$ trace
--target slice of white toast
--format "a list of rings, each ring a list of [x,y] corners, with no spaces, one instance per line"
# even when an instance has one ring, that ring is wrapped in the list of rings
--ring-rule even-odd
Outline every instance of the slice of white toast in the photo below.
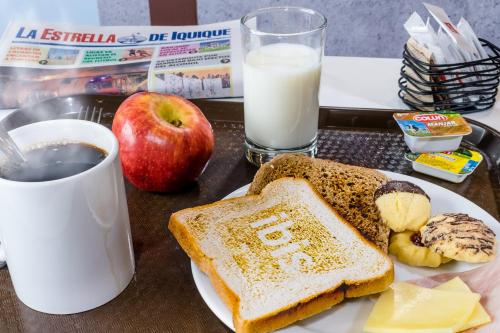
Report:
[[[340,302],[346,297],[357,297],[384,291],[393,282],[393,264],[389,257],[371,243],[363,238],[357,230],[339,216],[327,202],[316,192],[308,181],[303,179],[282,178],[268,184],[260,194],[224,200],[212,204],[186,209],[172,214],[169,223],[169,228],[183,249],[208,276],[217,292],[232,311],[236,332],[269,332],[323,311]]]

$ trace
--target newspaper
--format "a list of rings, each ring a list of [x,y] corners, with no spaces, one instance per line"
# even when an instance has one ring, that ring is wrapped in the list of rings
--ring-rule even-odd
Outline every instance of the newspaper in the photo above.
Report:
[[[242,96],[242,60],[239,21],[230,21],[220,23],[195,26],[75,26],[64,24],[46,24],[23,22],[11,22],[5,31],[0,42],[0,108],[14,108],[53,97],[77,94],[131,94],[138,91],[153,91],[181,95],[187,98],[213,98]]]

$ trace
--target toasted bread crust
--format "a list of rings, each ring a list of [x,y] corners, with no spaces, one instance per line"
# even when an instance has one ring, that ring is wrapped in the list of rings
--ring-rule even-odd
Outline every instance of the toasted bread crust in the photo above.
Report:
[[[300,303],[295,306],[271,316],[254,321],[245,321],[238,318],[233,319],[236,332],[253,333],[257,333],[270,332],[287,326],[294,322],[313,316],[331,308],[344,300],[344,294],[342,290],[335,290],[331,292],[326,292],[304,303]]]
[[[212,259],[203,253],[195,239],[191,236],[189,231],[177,216],[190,211],[197,211],[210,207],[217,207],[228,201],[237,201],[244,200],[248,201],[259,200],[266,195],[266,188],[259,194],[222,200],[214,203],[182,210],[171,215],[168,227],[178,241],[181,247],[203,272],[207,274],[213,286],[217,293],[232,312],[235,329],[237,333],[264,333],[288,326],[293,323],[324,311],[339,303],[346,297],[351,298],[364,296],[384,291],[394,280],[394,268],[391,260],[387,255],[371,242],[365,239],[360,232],[335,211],[330,205],[326,205],[331,212],[338,217],[339,221],[344,224],[359,236],[360,240],[369,247],[373,248],[380,254],[385,257],[391,268],[382,275],[373,277],[365,280],[347,281],[334,286],[329,290],[312,296],[299,302],[280,309],[254,320],[244,320],[239,314],[239,304],[240,300],[237,294],[227,286],[214,267]],[[294,179],[294,181],[305,181],[320,201],[325,201],[322,196],[308,181],[301,179]],[[292,178],[280,178],[274,182],[288,181]]]
[[[394,269],[392,269],[385,274],[386,275],[379,276],[368,281],[364,281],[361,283],[356,283],[347,281],[346,284],[348,286],[345,292],[345,298],[354,298],[361,297],[381,292],[386,290],[390,284],[394,281]]]
[[[381,220],[373,199],[374,193],[377,187],[387,182],[388,178],[376,170],[355,166],[343,164],[329,160],[311,158],[302,155],[282,154],[261,166],[255,176],[247,194],[258,194],[270,182],[283,177],[294,177],[307,179],[329,204],[333,206],[347,221],[358,229],[364,237],[373,242],[386,253],[388,248],[390,230]]]
[[[229,309],[233,309],[239,302],[239,298],[224,282],[217,273],[212,263],[212,259],[204,255],[197,243],[192,237],[184,224],[183,224],[172,215],[168,227],[169,229],[177,240],[179,244],[190,258],[209,278],[214,288]]]

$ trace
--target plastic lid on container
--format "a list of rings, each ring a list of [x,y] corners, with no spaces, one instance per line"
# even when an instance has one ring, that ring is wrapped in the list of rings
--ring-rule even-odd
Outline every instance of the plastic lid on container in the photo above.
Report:
[[[458,175],[469,174],[473,172],[481,162],[483,159],[482,154],[476,151],[463,148],[457,150],[452,152],[426,153],[414,153],[408,152],[405,154],[405,158],[410,161],[418,163],[429,167]]]
[[[400,127],[405,134],[415,137],[437,137],[460,136],[471,134],[472,129],[463,117],[458,113],[450,111],[430,112],[395,113],[393,116]]]

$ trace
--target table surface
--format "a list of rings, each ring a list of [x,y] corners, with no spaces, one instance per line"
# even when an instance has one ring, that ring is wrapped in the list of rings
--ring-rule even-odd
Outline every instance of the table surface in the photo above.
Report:
[[[323,60],[321,79],[320,100],[320,105],[330,107],[350,107],[374,109],[398,109],[407,110],[408,106],[401,101],[397,94],[399,89],[398,84],[399,75],[403,60],[394,58],[335,57],[326,55]],[[481,122],[500,131],[500,96],[497,94],[497,102],[491,110],[466,115],[467,117]],[[241,98],[231,100],[241,101]]]
[[[387,58],[336,57],[325,57],[322,69],[322,77],[320,97],[320,105],[325,106],[371,108],[369,109],[409,109],[397,95],[399,74],[402,64],[401,59]],[[467,114],[466,117],[476,120],[493,128],[500,132],[500,91],[497,95],[497,102],[491,110],[471,114]]]
[[[167,228],[167,222],[171,213],[181,209],[216,201],[251,181],[256,171],[255,167],[246,161],[243,150],[243,113],[241,104],[199,102],[210,119],[219,119],[212,122],[215,134],[216,144],[213,157],[198,182],[178,193],[162,194],[144,192],[127,184],[127,196],[136,262],[136,273],[130,285],[114,300],[96,309],[79,314],[59,316],[40,313],[28,308],[17,299],[7,269],[0,270],[0,332],[174,332],[198,332],[202,333],[231,332],[211,312],[200,296],[192,278],[189,259],[183,252]],[[499,197],[498,186],[493,184],[488,169],[491,163],[482,163],[476,172],[460,184],[454,184],[412,172],[410,163],[402,158],[406,147],[399,129],[393,124],[392,128],[387,128],[392,112],[379,112],[377,117],[370,117],[366,114],[354,113],[356,120],[365,119],[363,129],[353,127],[350,114],[357,111],[341,111],[321,117],[322,129],[318,138],[319,157],[333,159],[346,163],[408,174],[434,182],[464,196],[477,203],[498,219],[500,215],[497,198]]]
[[[12,285],[6,269],[0,271],[0,332],[102,332],[106,331],[135,332],[228,332],[224,325],[213,316],[201,299],[193,283],[188,260],[184,255],[180,255],[178,245],[166,230],[166,222],[172,210],[186,207],[185,201],[191,206],[217,200],[250,181],[256,169],[243,159],[241,148],[228,145],[224,151],[215,154],[213,163],[209,167],[198,185],[182,195],[182,200],[179,196],[144,194],[128,185],[127,192],[130,202],[134,202],[134,207],[130,207],[133,234],[140,234],[146,227],[151,230],[147,237],[134,239],[137,267],[137,273],[130,285],[118,298],[102,308],[79,315],[53,316],[42,314],[29,309],[18,301],[14,294]],[[340,57],[324,57],[320,101],[321,106],[354,107],[380,109],[408,109],[397,96],[397,81],[401,64],[401,59],[387,59]],[[493,109],[468,116],[500,131],[500,102]],[[224,176],[216,169],[216,165],[225,165]],[[13,110],[0,110],[1,118]],[[178,318],[189,318],[179,322]],[[242,99],[228,99],[233,102]],[[147,325],[150,320],[155,325]]]
[[[401,66],[401,59],[391,58],[336,57],[326,56],[323,61],[321,82],[320,101],[320,106],[343,107],[351,107],[375,109],[409,109],[400,99],[397,94],[399,89],[397,83]],[[494,107],[490,110],[468,115],[467,117],[481,122],[500,131],[500,102],[497,102]],[[13,110],[0,110],[0,119],[7,114]],[[234,98],[227,101],[241,101],[241,98]],[[496,96],[498,101],[500,96]]]

